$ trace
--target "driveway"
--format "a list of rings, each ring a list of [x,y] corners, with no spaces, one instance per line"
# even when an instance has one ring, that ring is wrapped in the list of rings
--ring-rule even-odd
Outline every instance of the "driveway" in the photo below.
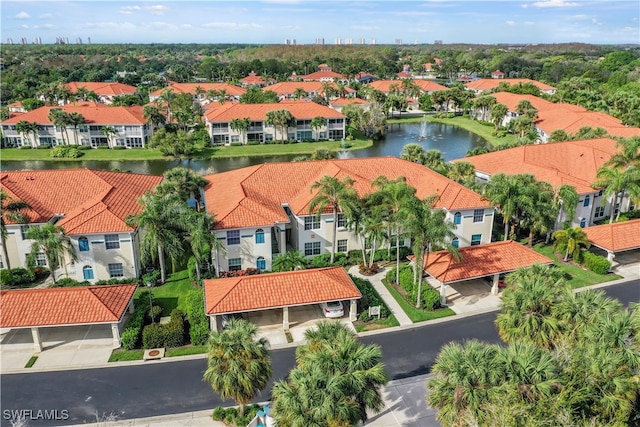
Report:
[[[43,349],[32,369],[47,369],[61,367],[94,365],[107,362],[113,349],[113,338],[110,325],[93,325],[91,326],[73,326],[40,328],[40,334],[43,345]],[[3,373],[15,370],[23,369],[31,357],[35,355],[32,336],[30,329],[2,329],[0,333],[0,359]]]
[[[500,295],[495,295],[491,294],[491,284],[483,279],[473,279],[454,283],[447,286],[446,290],[448,306],[457,314],[476,312],[491,309],[497,309],[500,305]],[[427,278],[427,282],[435,289],[440,292],[440,285],[432,278]]]
[[[633,250],[616,254],[613,262],[612,269],[613,272],[627,278],[635,278],[640,277],[640,250]]]

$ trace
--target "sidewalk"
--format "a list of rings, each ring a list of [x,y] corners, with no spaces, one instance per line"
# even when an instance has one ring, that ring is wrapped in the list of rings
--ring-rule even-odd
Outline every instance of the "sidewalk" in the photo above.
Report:
[[[358,266],[352,266],[349,270],[349,274],[364,279],[369,280],[401,326],[413,325],[413,323],[382,282],[382,280],[385,276],[387,272],[387,268],[381,268],[381,271],[372,276],[367,276],[360,274]]]

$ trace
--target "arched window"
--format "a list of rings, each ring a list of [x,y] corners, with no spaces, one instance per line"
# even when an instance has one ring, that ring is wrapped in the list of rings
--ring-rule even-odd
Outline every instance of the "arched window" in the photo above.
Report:
[[[454,215],[454,224],[457,225],[461,224],[461,214],[460,212],[456,212]]]
[[[255,235],[255,240],[256,244],[260,244],[265,243],[264,231],[261,229],[257,229]]]
[[[84,280],[93,280],[94,278],[94,274],[93,270],[91,266],[84,266],[83,269],[83,276]]]
[[[257,258],[256,267],[261,270],[266,270],[266,261],[263,256]]]
[[[580,227],[582,228],[586,227],[586,220],[585,218],[581,218],[580,221]]]
[[[87,238],[83,236],[78,239],[79,251],[89,251],[89,243]]]
[[[460,247],[459,246],[459,240],[456,236],[452,241],[452,245],[456,248]]]

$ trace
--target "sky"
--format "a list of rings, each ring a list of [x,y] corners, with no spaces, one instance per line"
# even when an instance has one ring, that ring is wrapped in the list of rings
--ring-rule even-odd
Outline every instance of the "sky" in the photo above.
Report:
[[[297,0],[231,1],[103,1],[81,0],[61,1],[1,0],[0,42],[5,43],[9,37],[17,44],[24,36],[30,44],[39,36],[43,44],[54,43],[59,36],[74,44],[80,37],[84,43],[101,43],[236,43],[279,44],[295,39],[296,44],[314,44],[317,39],[324,39],[324,44],[335,44],[337,38],[344,44],[350,39],[357,45],[363,38],[368,45],[374,38],[377,44],[394,44],[400,39],[403,44],[443,42],[485,44],[508,43],[554,43],[577,42],[600,44],[640,44],[640,2],[636,0],[583,0],[491,1],[469,0],[360,1],[330,0],[321,1]]]

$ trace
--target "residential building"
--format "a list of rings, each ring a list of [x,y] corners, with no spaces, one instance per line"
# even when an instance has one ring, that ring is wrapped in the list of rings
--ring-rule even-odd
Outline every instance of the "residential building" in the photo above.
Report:
[[[347,105],[356,105],[365,109],[368,110],[370,105],[367,101],[355,97],[353,98],[340,98],[334,99],[329,102],[329,106],[339,112],[342,112],[343,107]]]
[[[151,102],[158,100],[162,95],[165,90],[170,90],[177,94],[184,93],[189,93],[198,101],[203,105],[213,101],[219,101],[219,99],[224,93],[225,101],[239,101],[241,95],[245,94],[247,89],[226,83],[180,83],[172,82],[169,86],[152,92],[148,95]]]
[[[318,67],[318,71],[302,76],[301,77],[303,81],[335,82],[343,84],[348,84],[348,79],[343,75],[339,73],[334,72],[331,67],[326,64],[320,64]]]
[[[227,103],[215,108],[205,111],[205,123],[210,134],[212,143],[218,145],[222,144],[241,143],[246,144],[252,142],[266,143],[277,140],[294,140],[299,141],[325,139],[340,140],[345,137],[346,116],[331,108],[308,101],[288,102],[264,104],[245,104]],[[267,112],[283,110],[289,111],[295,120],[284,129],[267,122]],[[251,124],[246,131],[233,129],[232,120],[248,118]],[[311,122],[316,117],[322,117],[327,120],[320,129],[312,129]]]
[[[402,91],[402,80],[378,80],[367,84],[368,85],[388,95],[390,93],[396,90]],[[439,84],[432,81],[416,79],[411,82],[418,86],[421,92],[425,94],[430,94],[437,91],[447,90],[447,87]],[[394,89],[395,86],[398,89]]]
[[[26,238],[26,232],[31,227],[52,223],[62,227],[70,240],[78,258],[74,263],[67,257],[59,272],[79,281],[86,280],[90,282],[113,278],[138,278],[143,272],[139,254],[140,232],[126,224],[125,218],[142,210],[136,199],[155,187],[163,180],[160,176],[82,169],[61,170],[16,171],[4,172],[0,175],[0,188],[14,200],[27,202],[31,208],[25,212],[29,223],[21,224],[9,222],[6,227],[8,231],[7,248],[12,268],[27,266],[26,256],[31,252],[32,241]],[[48,266],[44,254],[39,254],[36,259],[37,265]]]
[[[505,77],[505,73],[499,70],[496,70],[491,73],[491,78],[494,79],[504,79]]]
[[[113,103],[113,99],[116,97],[135,94],[137,89],[135,86],[128,85],[116,82],[71,82],[63,84],[75,95],[80,89],[93,92],[98,96],[98,101],[108,105]]]
[[[309,210],[309,203],[316,193],[311,191],[311,185],[326,175],[340,179],[347,177],[354,179],[356,192],[361,196],[373,192],[372,183],[381,174],[392,180],[404,176],[408,184],[416,188],[418,197],[423,199],[435,194],[439,196],[434,208],[446,210],[449,221],[455,224],[453,245],[463,247],[490,242],[494,211],[486,199],[468,189],[421,165],[393,157],[351,159],[264,164],[206,176],[209,182],[204,191],[206,210],[217,219],[213,231],[224,245],[226,251],[215,254],[219,271],[246,269],[250,267],[270,271],[274,257],[291,249],[299,250],[309,257],[330,252],[333,238],[333,214],[325,211],[319,217]],[[338,252],[361,249],[360,239],[346,226],[344,217],[339,214],[336,239]]]
[[[332,82],[308,81],[289,81],[285,82],[279,82],[269,86],[263,90],[273,91],[278,95],[278,99],[283,100],[293,99],[297,89],[301,89],[305,91],[306,95],[304,99],[310,100],[317,96],[325,96],[325,85],[327,84],[338,92],[340,89],[336,83]],[[356,92],[354,89],[344,86],[343,88],[345,97],[351,97],[355,96]]]
[[[524,174],[532,174],[537,180],[546,182],[556,189],[565,184],[573,186],[580,197],[574,218],[566,218],[566,209],[556,223],[558,229],[565,220],[571,220],[572,226],[586,227],[609,216],[612,209],[632,210],[636,208],[628,197],[624,197],[617,207],[612,206],[612,199],[606,197],[600,189],[594,189],[591,184],[596,181],[597,172],[618,150],[616,141],[608,138],[560,142],[550,144],[527,145],[454,160],[468,162],[474,165],[477,179],[486,183],[494,174],[503,173],[507,175]]]
[[[108,147],[144,148],[153,134],[153,128],[144,117],[142,106],[108,106],[99,103],[83,102],[58,106],[44,106],[26,113],[13,116],[1,122],[4,145],[10,147],[30,146],[34,148],[41,146],[70,145],[84,145],[96,148],[101,146]],[[51,109],[59,109],[69,114],[78,112],[84,119],[84,123],[75,125],[57,126],[50,118]],[[22,121],[38,124],[37,136],[32,133],[20,133],[18,123]],[[110,128],[116,133],[105,133],[104,128]]]
[[[253,86],[257,86],[261,88],[271,84],[275,83],[275,79],[268,79],[266,80],[252,71],[249,75],[241,79],[240,80],[241,85],[246,88]]]
[[[492,78],[488,79],[477,79],[466,82],[465,87],[473,91],[477,94],[497,89],[502,84],[506,84],[511,86],[515,86],[521,84],[532,84],[540,89],[541,92],[551,95],[555,94],[557,88],[538,81],[525,78],[504,78],[504,73],[498,74],[502,72],[498,71],[492,73]]]

